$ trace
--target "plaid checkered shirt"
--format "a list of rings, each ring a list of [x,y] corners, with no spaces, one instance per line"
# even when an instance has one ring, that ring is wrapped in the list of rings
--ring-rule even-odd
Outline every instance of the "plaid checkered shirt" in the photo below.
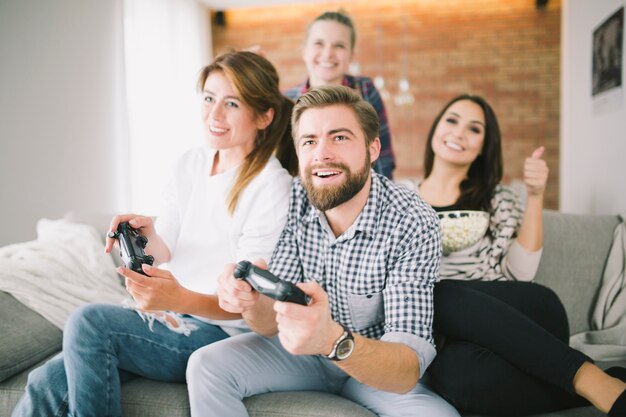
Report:
[[[269,269],[278,277],[293,282],[316,281],[328,293],[330,309],[333,319],[365,337],[406,344],[418,354],[421,374],[435,357],[432,331],[433,309],[433,287],[438,275],[441,253],[441,238],[438,218],[432,208],[413,192],[372,171],[371,189],[365,206],[351,227],[338,237],[334,236],[323,214],[311,205],[299,177],[294,180],[291,192],[288,220],[272,256]]]

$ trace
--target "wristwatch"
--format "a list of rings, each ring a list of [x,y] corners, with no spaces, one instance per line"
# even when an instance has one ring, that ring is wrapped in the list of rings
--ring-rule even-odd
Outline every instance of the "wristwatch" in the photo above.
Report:
[[[355,346],[354,338],[350,330],[342,324],[341,325],[344,331],[342,335],[338,338],[334,344],[332,349],[329,355],[321,355],[327,358],[334,361],[341,361],[346,359],[350,357],[354,350]]]

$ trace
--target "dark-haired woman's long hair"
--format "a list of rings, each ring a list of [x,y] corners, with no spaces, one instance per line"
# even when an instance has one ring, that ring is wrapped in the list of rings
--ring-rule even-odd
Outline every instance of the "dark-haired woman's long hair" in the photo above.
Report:
[[[503,167],[500,130],[496,116],[493,110],[486,100],[476,95],[463,94],[451,100],[438,115],[434,121],[429,132],[424,160],[425,179],[432,173],[434,158],[432,143],[435,130],[442,117],[451,105],[462,100],[468,100],[482,107],[485,119],[485,133],[482,151],[470,166],[467,176],[460,184],[460,195],[455,204],[459,209],[468,210],[481,210],[491,212],[491,201],[495,188],[501,181],[503,173]]]
[[[254,148],[246,157],[233,186],[228,194],[227,203],[229,213],[234,213],[239,196],[245,188],[263,169],[274,153],[285,169],[293,176],[297,175],[298,167],[297,157],[291,134],[291,111],[293,107],[293,102],[282,95],[279,89],[279,79],[276,69],[268,60],[255,53],[246,51],[229,51],[220,55],[209,65],[203,68],[200,74],[198,82],[198,89],[202,91],[207,78],[213,71],[222,71],[230,81],[241,100],[253,110],[257,117],[261,117],[273,108],[274,114],[271,123],[264,129],[258,131],[255,139]]]

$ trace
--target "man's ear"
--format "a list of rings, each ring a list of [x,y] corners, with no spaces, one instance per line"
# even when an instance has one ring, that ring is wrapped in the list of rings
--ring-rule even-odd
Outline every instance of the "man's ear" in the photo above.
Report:
[[[257,118],[257,129],[262,130],[269,126],[271,123],[273,119],[274,115],[274,110],[275,109],[271,108],[266,112]]]
[[[380,153],[381,145],[379,137],[376,137],[371,143],[369,146],[370,158],[371,162],[374,163],[379,157]]]

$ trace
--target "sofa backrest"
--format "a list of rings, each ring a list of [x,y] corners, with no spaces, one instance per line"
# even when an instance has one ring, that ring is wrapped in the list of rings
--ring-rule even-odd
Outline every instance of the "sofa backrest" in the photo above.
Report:
[[[72,222],[92,225],[101,237],[104,243],[106,236],[111,221],[114,215],[109,213],[95,212],[91,212],[69,211],[64,216],[65,219]],[[111,254],[115,266],[124,266],[118,249],[114,249]]]
[[[560,297],[568,314],[571,334],[589,330],[590,319],[613,238],[614,231],[619,222],[619,217],[615,215],[586,215],[566,214],[549,210],[544,210],[544,250],[535,281],[553,289]]]
[[[568,214],[544,209],[544,250],[535,281],[551,288],[559,295],[567,311],[570,324],[570,333],[574,334],[589,329],[590,318],[613,237],[613,232],[619,221],[619,217],[615,215],[584,215]],[[93,225],[103,236],[113,215],[98,213],[68,213],[65,217],[69,220]],[[113,251],[114,262],[118,265],[122,264],[117,251]]]

